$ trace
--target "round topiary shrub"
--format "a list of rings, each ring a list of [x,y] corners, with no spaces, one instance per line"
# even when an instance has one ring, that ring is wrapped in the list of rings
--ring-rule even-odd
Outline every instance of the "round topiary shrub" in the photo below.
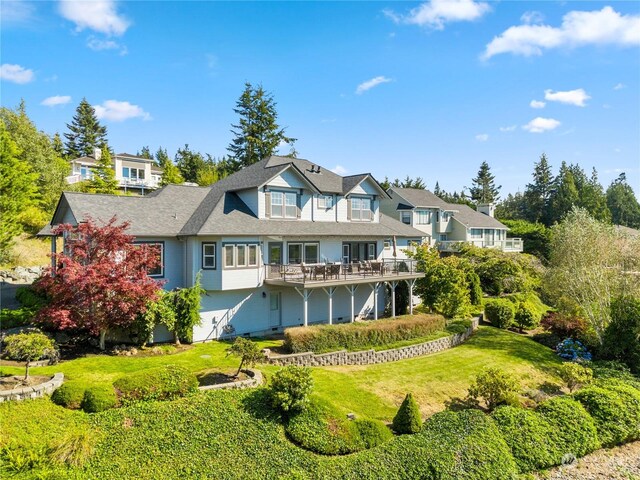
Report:
[[[561,463],[564,452],[558,450],[554,444],[548,440],[552,435],[552,427],[543,416],[534,411],[510,406],[501,406],[494,411],[492,416],[500,432],[509,446],[521,473],[525,473],[550,467]]]
[[[628,429],[629,427],[629,436],[628,441],[640,439],[640,388],[619,379],[604,379],[598,381],[597,386],[616,392],[621,398],[628,412],[629,420]]]
[[[117,395],[112,385],[96,385],[85,390],[83,398],[79,408],[88,413],[95,413],[117,407]]]
[[[520,302],[517,307],[514,319],[516,324],[519,328],[521,332],[526,329],[528,330],[537,327],[540,321],[540,316],[534,306],[528,302]]]
[[[196,376],[184,367],[173,365],[169,365],[139,371],[126,375],[113,383],[120,402],[159,400],[170,400],[188,395],[197,391],[198,383]]]
[[[393,435],[388,427],[383,423],[381,421],[369,419],[356,419],[353,423],[353,427],[354,427],[360,442],[366,449],[375,447],[393,438]]]
[[[484,309],[485,315],[494,327],[505,329],[511,326],[514,320],[515,314],[513,303],[505,299],[494,299],[486,301]]]
[[[291,365],[280,369],[273,375],[269,389],[273,406],[285,414],[302,410],[308,402],[308,398],[313,388],[313,381],[310,368]]]
[[[568,396],[554,397],[540,404],[536,411],[553,427],[548,441],[553,443],[557,453],[568,454],[578,457],[584,456],[600,447],[600,443],[594,420],[579,402]]]
[[[422,427],[422,419],[418,404],[413,397],[411,393],[408,393],[402,403],[395,417],[394,417],[392,425],[395,432],[403,434],[411,434],[419,432]]]
[[[69,409],[79,409],[84,396],[84,393],[87,388],[85,384],[78,382],[70,381],[64,383],[52,393],[51,400],[56,404]]]
[[[638,430],[638,407],[624,401],[629,397],[623,397],[616,391],[595,386],[591,386],[578,391],[573,395],[585,408],[594,419],[599,438],[604,447],[619,445],[634,438]]]

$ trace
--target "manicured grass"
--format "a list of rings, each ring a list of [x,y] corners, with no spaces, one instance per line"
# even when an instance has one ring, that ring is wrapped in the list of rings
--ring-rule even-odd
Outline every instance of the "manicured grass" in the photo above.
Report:
[[[390,422],[406,394],[411,391],[418,402],[425,417],[445,408],[445,402],[454,397],[464,396],[473,377],[485,367],[496,366],[511,372],[521,380],[523,388],[537,388],[544,382],[559,383],[556,370],[561,361],[551,350],[520,334],[483,326],[463,345],[435,354],[402,361],[376,365],[312,368],[316,395],[331,402],[345,413],[353,412],[359,415]],[[229,345],[223,341],[194,345],[191,349],[172,355],[136,357],[124,357],[100,355],[63,362],[56,366],[32,368],[32,374],[39,375],[63,372],[66,379],[88,383],[109,384],[127,373],[168,364],[180,365],[194,372],[212,369],[236,368],[239,363],[237,358],[227,357],[225,352]],[[260,340],[260,348],[273,348],[281,343],[274,340]],[[278,367],[260,364],[260,369],[269,377]],[[18,374],[23,370],[19,367],[2,367],[3,373]]]

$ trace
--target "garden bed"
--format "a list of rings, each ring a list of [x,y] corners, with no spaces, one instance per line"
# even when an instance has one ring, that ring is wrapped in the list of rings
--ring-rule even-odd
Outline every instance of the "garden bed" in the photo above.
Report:
[[[14,390],[18,388],[27,387],[33,387],[41,384],[51,380],[52,376],[30,376],[26,382],[23,375],[14,375],[12,376],[6,376],[0,377],[0,391]]]
[[[237,378],[235,375],[235,371],[230,370],[222,371],[218,369],[210,369],[196,374],[197,379],[200,386],[207,386],[231,383],[246,380],[250,378],[245,371],[241,371]]]

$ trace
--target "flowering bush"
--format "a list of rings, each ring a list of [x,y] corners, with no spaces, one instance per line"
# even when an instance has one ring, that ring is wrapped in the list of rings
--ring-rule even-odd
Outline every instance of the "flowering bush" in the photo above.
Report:
[[[557,345],[556,352],[562,358],[572,361],[591,361],[592,356],[585,345],[578,340],[567,338]]]

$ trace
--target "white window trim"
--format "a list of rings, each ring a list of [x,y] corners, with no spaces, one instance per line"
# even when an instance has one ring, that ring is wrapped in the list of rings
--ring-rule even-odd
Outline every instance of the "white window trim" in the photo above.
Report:
[[[323,208],[327,210],[333,208],[334,204],[334,199],[333,195],[319,195],[317,199],[317,204],[318,208]]]
[[[294,191],[278,190],[269,190],[270,194],[271,207],[270,210],[270,217],[275,218],[296,219],[298,215],[298,193]],[[274,206],[281,209],[282,215],[274,214],[274,213]],[[280,196],[281,194],[282,203],[274,203],[275,197]],[[291,198],[293,196],[294,200],[293,204],[287,204],[287,197]],[[293,211],[291,215],[287,215],[287,208],[293,208]]]
[[[205,270],[215,270],[217,267],[217,246],[216,242],[202,242],[202,246],[201,249],[202,253],[202,257],[201,268]],[[205,266],[205,258],[213,258],[213,266]],[[207,246],[213,246],[213,254],[206,254],[205,251]]]
[[[421,225],[427,225],[431,223],[431,212],[427,210],[417,210],[416,213],[416,224]],[[421,216],[425,216],[427,220],[423,221],[421,220]]]
[[[372,209],[373,204],[373,200],[371,197],[363,196],[352,196],[350,200],[351,200],[351,220],[358,222],[373,222],[374,213]],[[354,200],[361,202],[368,201],[369,205],[369,208],[364,208],[361,205],[360,208],[354,208]],[[368,218],[364,219],[362,217],[362,212],[366,211],[368,212]],[[356,217],[355,212],[359,212],[358,215],[359,218],[354,218]]]
[[[260,264],[260,251],[258,243],[224,243],[222,248],[223,254],[223,269],[238,269],[257,268]],[[233,255],[233,264],[227,264],[227,250],[228,248],[232,249]],[[238,249],[240,248],[244,248],[244,262],[240,265],[239,260]],[[255,264],[250,263],[250,250],[255,250]]]
[[[151,278],[164,278],[165,274],[164,255],[164,249],[165,245],[164,241],[156,241],[150,240],[152,241],[137,241],[133,244],[140,245],[146,245],[151,246],[158,245],[160,248],[160,273],[156,274],[146,274]]]

